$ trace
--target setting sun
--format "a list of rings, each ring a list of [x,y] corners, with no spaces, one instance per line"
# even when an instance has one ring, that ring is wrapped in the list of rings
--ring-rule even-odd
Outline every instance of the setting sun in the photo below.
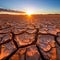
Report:
[[[26,13],[26,14],[30,16],[34,13],[30,10],[27,10]]]

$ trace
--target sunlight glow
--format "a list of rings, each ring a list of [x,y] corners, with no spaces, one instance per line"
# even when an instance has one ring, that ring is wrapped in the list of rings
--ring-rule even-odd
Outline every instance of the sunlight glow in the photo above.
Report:
[[[33,11],[31,10],[27,10],[26,13],[29,17],[30,16],[33,14]]]

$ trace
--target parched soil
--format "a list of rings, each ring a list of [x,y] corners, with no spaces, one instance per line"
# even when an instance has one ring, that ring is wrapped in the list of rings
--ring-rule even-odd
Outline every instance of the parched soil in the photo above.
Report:
[[[28,17],[30,16],[24,16],[18,15],[20,16],[16,15],[18,16],[14,15],[0,15],[0,60],[60,60],[60,15],[35,15]]]

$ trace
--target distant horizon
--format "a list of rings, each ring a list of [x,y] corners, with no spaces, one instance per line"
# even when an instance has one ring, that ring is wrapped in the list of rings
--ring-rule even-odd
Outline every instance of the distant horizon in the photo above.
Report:
[[[0,11],[0,14],[13,14],[22,15],[27,15],[25,14],[26,12],[13,9],[10,9],[2,8],[0,9],[12,10],[14,10],[9,12],[7,11]],[[60,14],[60,13],[45,13],[45,14]],[[37,16],[38,13],[36,13],[32,14],[32,15],[36,14]],[[44,15],[44,13],[42,13],[40,13],[39,14]],[[13,13],[13,11],[14,11],[14,12]],[[12,13],[10,13],[10,12],[11,12]]]
[[[4,9],[11,10],[22,12],[25,12],[26,14],[26,11],[20,10],[15,9],[7,8],[0,7],[0,8]],[[54,12],[56,13],[49,12],[51,13],[44,12],[46,13],[32,13],[35,14],[60,14],[60,12],[58,13]]]

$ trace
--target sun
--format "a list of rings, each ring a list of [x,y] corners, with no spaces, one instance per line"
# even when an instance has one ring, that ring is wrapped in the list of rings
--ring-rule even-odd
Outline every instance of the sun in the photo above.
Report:
[[[27,10],[26,13],[29,17],[30,16],[34,13],[30,10]]]

